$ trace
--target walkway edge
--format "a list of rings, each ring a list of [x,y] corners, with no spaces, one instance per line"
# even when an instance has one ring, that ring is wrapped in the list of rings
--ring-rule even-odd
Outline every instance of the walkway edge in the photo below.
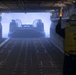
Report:
[[[11,38],[9,38],[7,39],[0,44],[0,48],[1,47]]]
[[[59,45],[51,38],[53,40],[50,40],[61,52],[64,53],[63,48],[59,47]]]

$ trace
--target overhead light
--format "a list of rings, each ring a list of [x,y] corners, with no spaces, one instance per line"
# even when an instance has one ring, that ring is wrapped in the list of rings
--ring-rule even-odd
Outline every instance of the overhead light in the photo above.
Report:
[[[4,6],[0,6],[0,8],[9,8],[5,6]]]
[[[76,1],[73,1],[74,4]]]
[[[56,10],[49,10],[50,13],[52,13]]]
[[[72,4],[72,2],[62,2],[65,4]]]
[[[67,6],[66,5],[62,3],[55,3],[55,5],[53,6],[63,7]]]
[[[50,10],[50,12],[56,11],[54,10]]]

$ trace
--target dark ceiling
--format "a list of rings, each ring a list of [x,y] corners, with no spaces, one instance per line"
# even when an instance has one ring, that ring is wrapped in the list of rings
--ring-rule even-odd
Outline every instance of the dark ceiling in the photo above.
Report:
[[[56,9],[60,8],[60,6],[56,4],[61,3],[59,1],[61,0],[40,0],[42,1],[34,0],[3,0],[1,1],[0,2],[0,12],[22,12],[20,11],[24,12],[37,11],[43,11],[47,10]],[[64,0],[64,1],[65,1],[66,0]]]

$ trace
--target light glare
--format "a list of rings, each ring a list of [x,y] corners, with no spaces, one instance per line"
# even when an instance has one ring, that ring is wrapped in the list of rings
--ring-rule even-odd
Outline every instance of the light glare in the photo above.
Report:
[[[25,13],[27,14],[23,13],[2,13],[2,28],[3,26],[2,31],[2,37],[4,38],[8,38],[9,29],[9,25],[12,19],[16,19],[14,20],[19,19],[22,23],[23,24],[33,24],[33,21],[36,19],[41,19],[44,24],[44,29],[46,36],[46,37],[50,37],[50,30],[51,20],[50,19],[51,13],[45,12],[40,13],[42,12],[38,13]]]

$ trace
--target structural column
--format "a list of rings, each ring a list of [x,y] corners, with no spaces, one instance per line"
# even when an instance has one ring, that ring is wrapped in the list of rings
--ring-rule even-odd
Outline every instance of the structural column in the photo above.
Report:
[[[0,14],[0,40],[2,37],[2,26],[1,22],[2,20],[2,16]]]

